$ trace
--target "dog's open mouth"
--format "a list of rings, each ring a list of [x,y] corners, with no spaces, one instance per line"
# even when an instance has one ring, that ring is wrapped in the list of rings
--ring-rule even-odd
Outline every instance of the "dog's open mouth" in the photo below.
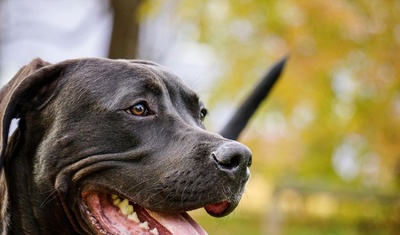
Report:
[[[144,208],[133,202],[113,194],[89,193],[84,198],[85,210],[93,228],[100,234],[130,234],[153,235],[203,235],[208,233],[185,212],[179,213],[165,213],[155,212]],[[225,201],[204,207],[208,213],[216,216],[225,212],[230,206],[229,202]]]

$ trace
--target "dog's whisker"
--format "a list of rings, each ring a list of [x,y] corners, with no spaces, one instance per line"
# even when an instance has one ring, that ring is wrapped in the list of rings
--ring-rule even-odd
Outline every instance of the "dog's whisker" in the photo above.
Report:
[[[188,187],[188,183],[187,185],[186,183],[182,191],[181,196],[181,206],[185,203],[185,199],[187,195],[186,193],[185,195],[185,191]]]
[[[148,179],[143,181],[139,183],[138,183],[132,187],[131,187],[126,191],[133,191],[138,187],[143,184],[147,183],[148,182],[152,180]]]
[[[153,207],[154,205],[155,207],[161,204],[162,204],[168,200],[168,196],[172,194],[170,194],[162,200],[159,201],[155,203],[153,203]],[[153,195],[148,198],[148,200],[149,200],[157,195],[161,193],[161,191],[159,192],[157,192],[153,194]]]
[[[44,200],[40,205],[40,208],[42,208],[51,201],[55,199],[56,197],[57,199],[58,193],[56,189],[54,189]]]
[[[166,187],[160,187],[158,191],[148,198],[148,200],[149,200],[158,195],[161,194],[166,191],[170,189],[171,188],[175,188],[174,186],[176,185],[169,185]],[[169,197],[175,193],[172,191],[170,191],[168,195],[164,196],[164,199],[159,201],[155,203],[153,203],[153,206],[157,206],[164,203],[164,202],[168,201]],[[156,188],[152,188],[153,191]]]

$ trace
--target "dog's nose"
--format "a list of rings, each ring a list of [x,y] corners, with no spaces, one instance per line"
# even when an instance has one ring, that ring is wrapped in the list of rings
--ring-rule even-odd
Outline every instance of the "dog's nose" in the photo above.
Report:
[[[218,168],[221,170],[231,174],[236,177],[238,174],[242,174],[244,168],[246,168],[250,166],[252,162],[252,154],[250,150],[244,145],[237,142],[228,142],[218,147],[216,151],[212,152],[211,155]]]

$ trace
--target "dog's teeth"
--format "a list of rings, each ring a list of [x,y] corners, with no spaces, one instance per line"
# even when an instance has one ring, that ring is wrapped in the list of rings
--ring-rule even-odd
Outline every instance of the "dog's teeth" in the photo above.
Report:
[[[121,207],[127,207],[129,205],[129,201],[126,199],[125,199],[121,201],[119,205]]]
[[[132,205],[128,205],[127,208],[127,215],[129,215],[133,213],[134,211],[134,209]]]
[[[117,199],[113,199],[113,205],[117,206],[121,203],[121,199],[119,198],[115,198]]]
[[[121,210],[122,214],[126,215],[128,219],[133,221],[139,224],[139,227],[143,229],[150,230],[149,226],[147,221],[141,223],[140,219],[139,219],[137,214],[134,210],[134,209],[133,205],[130,205],[130,203],[128,199],[123,199],[123,200],[117,196],[113,194],[112,193],[111,197],[114,205],[118,207]],[[159,235],[157,228],[155,228],[149,232],[152,234],[155,235]]]
[[[118,206],[123,214],[126,215],[131,214],[127,212],[129,211],[128,210],[130,209],[128,209],[130,205],[129,206],[129,201],[126,199],[125,199],[119,203]]]
[[[144,229],[149,230],[150,229],[147,221],[144,222],[139,224],[139,227]]]
[[[153,228],[155,229],[150,230],[150,233],[154,235],[159,235],[159,233],[157,229],[158,228]]]
[[[136,212],[131,213],[129,216],[128,214],[128,219],[129,219],[137,223],[138,223],[142,222],[140,221]]]

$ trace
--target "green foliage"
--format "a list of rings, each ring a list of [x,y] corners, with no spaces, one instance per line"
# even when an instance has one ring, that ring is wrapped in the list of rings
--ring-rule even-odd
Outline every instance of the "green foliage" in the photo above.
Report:
[[[282,181],[317,186],[320,190],[331,189],[362,190],[398,195],[400,184],[400,3],[396,0],[344,0],[330,1],[308,0],[240,0],[236,1],[214,0],[210,1],[179,1],[175,13],[181,25],[190,25],[196,29],[193,38],[212,47],[223,62],[221,77],[212,89],[212,97],[206,102],[211,112],[218,113],[217,107],[232,102],[237,106],[270,65],[286,54],[291,55],[285,72],[270,96],[260,109],[243,135],[241,140],[251,147],[254,154],[253,175],[272,179],[278,187]],[[354,223],[343,221],[338,224],[326,222],[320,225],[327,230],[316,230],[306,221],[286,223],[285,234],[368,234],[359,231],[356,224],[362,224],[365,219],[357,215]],[[340,172],[347,160],[352,168]],[[390,229],[381,234],[393,234]],[[251,220],[261,222],[259,217]],[[352,209],[360,212],[360,207]],[[379,197],[371,196],[379,201]]]

